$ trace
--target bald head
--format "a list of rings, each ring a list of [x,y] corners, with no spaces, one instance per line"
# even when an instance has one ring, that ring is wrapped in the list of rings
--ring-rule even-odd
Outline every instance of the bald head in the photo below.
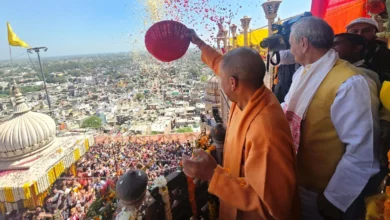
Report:
[[[234,50],[230,51],[223,56],[220,68],[221,68],[222,72],[228,76],[226,77],[235,77],[238,81],[242,81],[243,84],[250,86],[254,88],[262,87],[265,73],[265,65],[263,60],[258,52],[250,48],[246,47],[242,47]]]

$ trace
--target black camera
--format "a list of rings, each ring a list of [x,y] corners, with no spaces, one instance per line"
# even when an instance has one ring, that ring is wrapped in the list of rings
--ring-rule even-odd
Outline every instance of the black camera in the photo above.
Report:
[[[276,33],[272,36],[268,38],[265,38],[264,40],[260,42],[260,46],[265,49],[268,48],[270,52],[271,51],[278,51],[285,50],[290,48],[289,39],[289,38],[291,31],[291,27],[302,18],[306,17],[310,17],[313,15],[309,12],[305,12],[305,13],[297,17],[290,19],[286,21],[281,25],[277,24],[273,24],[272,27],[272,31],[276,31]]]

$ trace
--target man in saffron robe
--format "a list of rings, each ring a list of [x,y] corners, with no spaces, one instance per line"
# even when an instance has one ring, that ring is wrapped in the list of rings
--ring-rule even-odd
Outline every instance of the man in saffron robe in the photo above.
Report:
[[[300,211],[295,175],[296,169],[295,156],[291,135],[288,124],[275,96],[264,86],[263,81],[265,73],[265,65],[260,55],[255,51],[249,48],[239,48],[222,55],[199,39],[193,30],[190,30],[191,41],[201,49],[203,62],[213,69],[220,79],[221,86],[226,95],[232,102],[225,139],[224,148],[223,167],[218,165],[212,156],[201,150],[198,151],[198,156],[191,159],[183,156],[183,168],[187,176],[202,180],[210,181],[208,191],[220,198],[220,218],[225,220],[242,219],[254,220],[259,219],[299,219]]]
[[[359,219],[359,212],[364,209],[364,201],[358,199],[371,177],[379,172],[378,148],[379,136],[379,100],[376,93],[377,89],[375,84],[369,84],[363,72],[348,62],[340,59],[336,52],[332,49],[334,38],[334,33],[331,27],[322,19],[314,17],[302,18],[302,19],[293,25],[290,37],[291,52],[295,57],[296,61],[302,65],[294,75],[293,82],[282,106],[290,125],[297,154],[297,179],[301,198],[303,219],[315,220],[320,219]]]

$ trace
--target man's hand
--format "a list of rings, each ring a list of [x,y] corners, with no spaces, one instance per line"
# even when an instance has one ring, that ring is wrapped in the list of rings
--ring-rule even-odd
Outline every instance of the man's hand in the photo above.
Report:
[[[184,173],[188,176],[197,179],[201,180],[210,181],[211,180],[214,173],[214,169],[217,167],[217,163],[213,157],[209,154],[203,150],[196,150],[195,155],[196,153],[198,157],[192,158],[187,157],[189,156],[183,155],[182,162]]]
[[[341,220],[343,216],[344,213],[330,202],[327,199],[324,195],[323,193],[322,193],[318,195],[317,202],[318,210],[321,216],[323,216],[325,220]]]
[[[205,43],[198,37],[198,36],[195,31],[196,30],[190,29],[188,29],[187,38],[189,38],[193,44],[197,45],[199,47],[203,44]]]

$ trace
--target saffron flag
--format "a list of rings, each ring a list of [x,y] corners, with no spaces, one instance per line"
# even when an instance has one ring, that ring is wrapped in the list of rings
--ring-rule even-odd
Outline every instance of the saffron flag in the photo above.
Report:
[[[22,40],[13,32],[11,27],[9,23],[7,21],[8,35],[8,39],[9,45],[14,46],[18,46],[26,48],[30,47],[29,46],[27,43]]]

